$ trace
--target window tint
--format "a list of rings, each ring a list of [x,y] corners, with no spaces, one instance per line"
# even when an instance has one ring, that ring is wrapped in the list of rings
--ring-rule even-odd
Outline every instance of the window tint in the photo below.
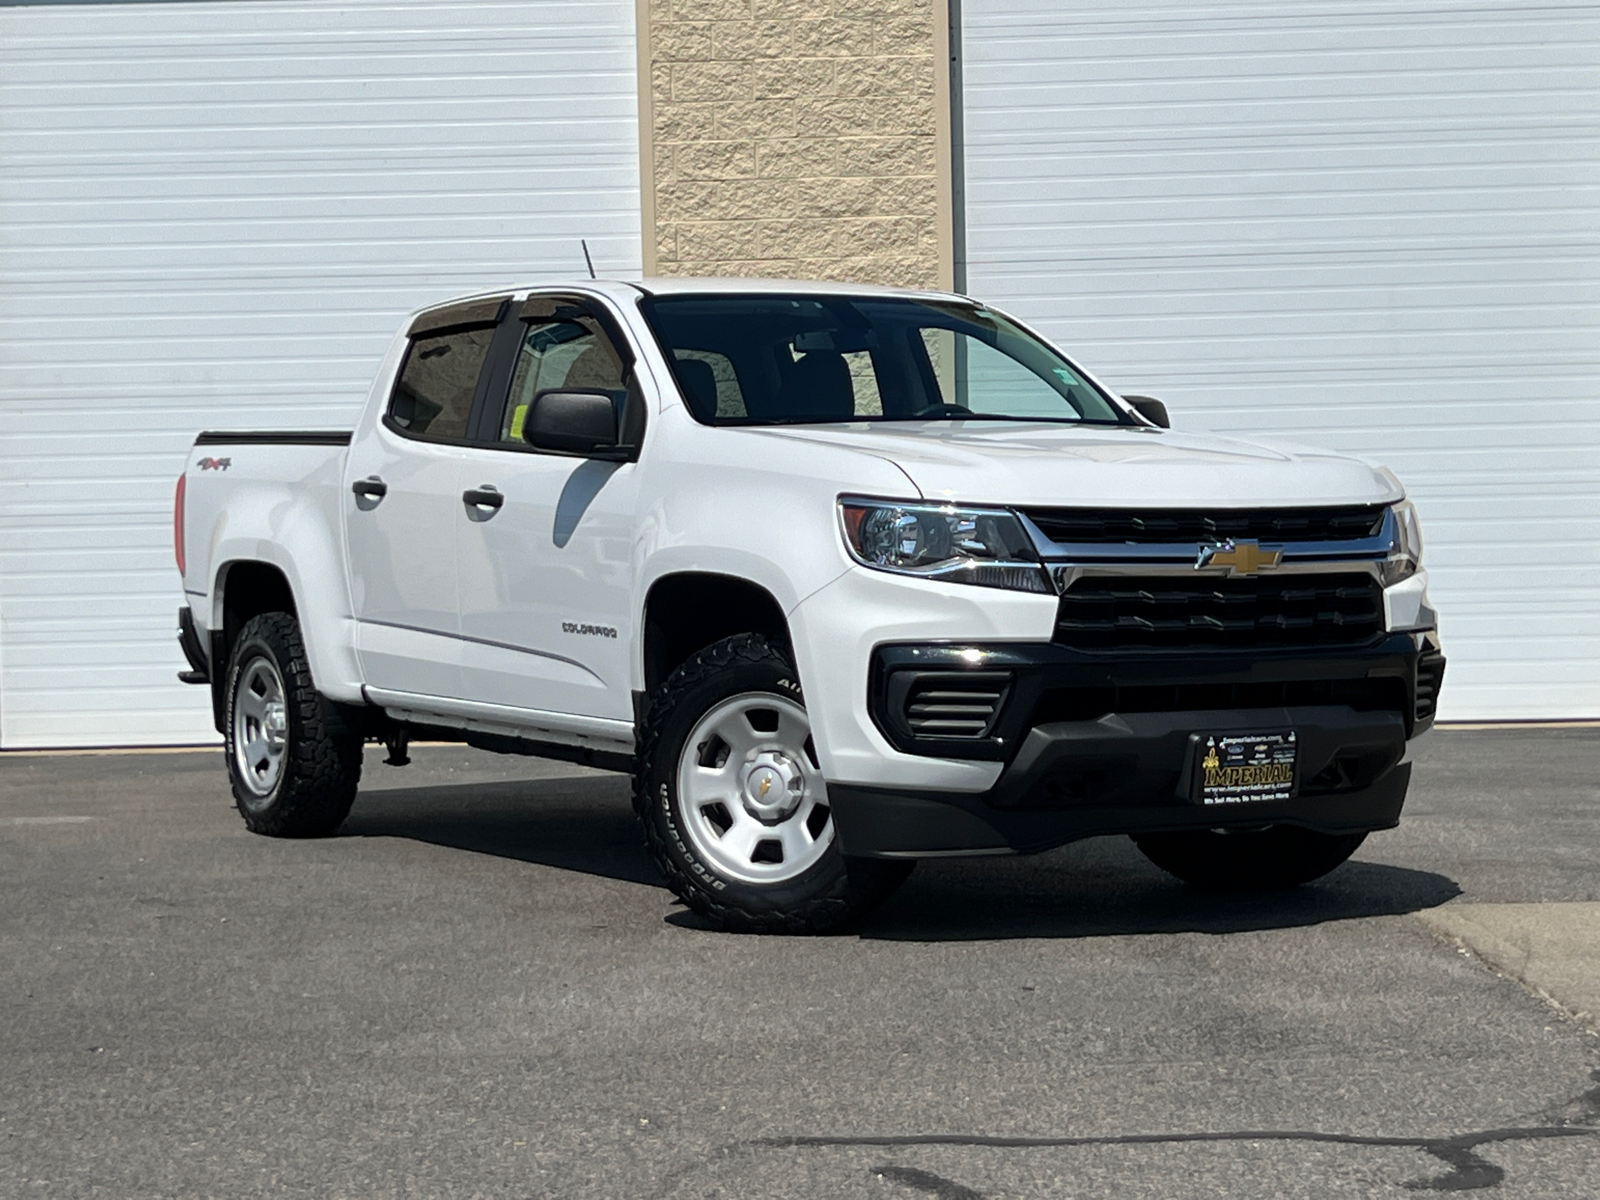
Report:
[[[389,418],[394,425],[409,433],[434,437],[465,438],[475,388],[495,330],[490,327],[419,336],[412,343],[390,403]]]
[[[522,443],[523,423],[529,406],[539,392],[559,388],[608,391],[617,405],[620,423],[627,386],[623,361],[593,319],[580,317],[537,320],[527,323],[500,426],[499,441]]]

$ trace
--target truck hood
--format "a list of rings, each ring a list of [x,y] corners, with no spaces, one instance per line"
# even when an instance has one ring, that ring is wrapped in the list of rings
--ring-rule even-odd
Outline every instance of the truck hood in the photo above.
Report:
[[[1005,505],[1175,507],[1217,506],[1227,508],[1389,503],[1403,498],[1393,475],[1358,460],[1312,449],[1165,430],[978,421],[960,422],[861,423],[760,429],[764,437],[855,450],[896,463],[925,498]]]

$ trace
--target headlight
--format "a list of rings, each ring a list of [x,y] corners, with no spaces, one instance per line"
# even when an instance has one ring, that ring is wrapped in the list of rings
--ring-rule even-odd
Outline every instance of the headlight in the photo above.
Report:
[[[1419,520],[1414,505],[1407,500],[1391,507],[1394,518],[1395,535],[1389,554],[1382,568],[1382,581],[1385,587],[1397,583],[1413,575],[1420,567],[1423,551],[1423,546]]]
[[[853,558],[871,568],[944,581],[1042,593],[1051,591],[1032,544],[1015,515],[1005,510],[859,500],[839,501],[845,541]]]

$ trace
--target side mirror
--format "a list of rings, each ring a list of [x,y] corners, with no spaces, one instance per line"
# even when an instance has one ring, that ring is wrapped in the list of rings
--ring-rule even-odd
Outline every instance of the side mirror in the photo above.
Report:
[[[1171,429],[1170,418],[1166,407],[1162,401],[1147,396],[1125,395],[1122,398],[1147,420],[1164,429]]]
[[[523,421],[523,440],[538,449],[602,457],[618,448],[619,435],[616,399],[611,392],[598,389],[547,389],[536,394]]]

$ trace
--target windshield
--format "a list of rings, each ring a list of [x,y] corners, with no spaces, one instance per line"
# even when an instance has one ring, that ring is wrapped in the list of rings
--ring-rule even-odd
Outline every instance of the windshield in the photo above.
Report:
[[[641,304],[694,415],[705,424],[800,424],[853,421],[976,420],[1112,424],[1134,423],[1057,352],[1001,315],[969,303],[891,298],[875,299],[760,294],[647,297]]]

